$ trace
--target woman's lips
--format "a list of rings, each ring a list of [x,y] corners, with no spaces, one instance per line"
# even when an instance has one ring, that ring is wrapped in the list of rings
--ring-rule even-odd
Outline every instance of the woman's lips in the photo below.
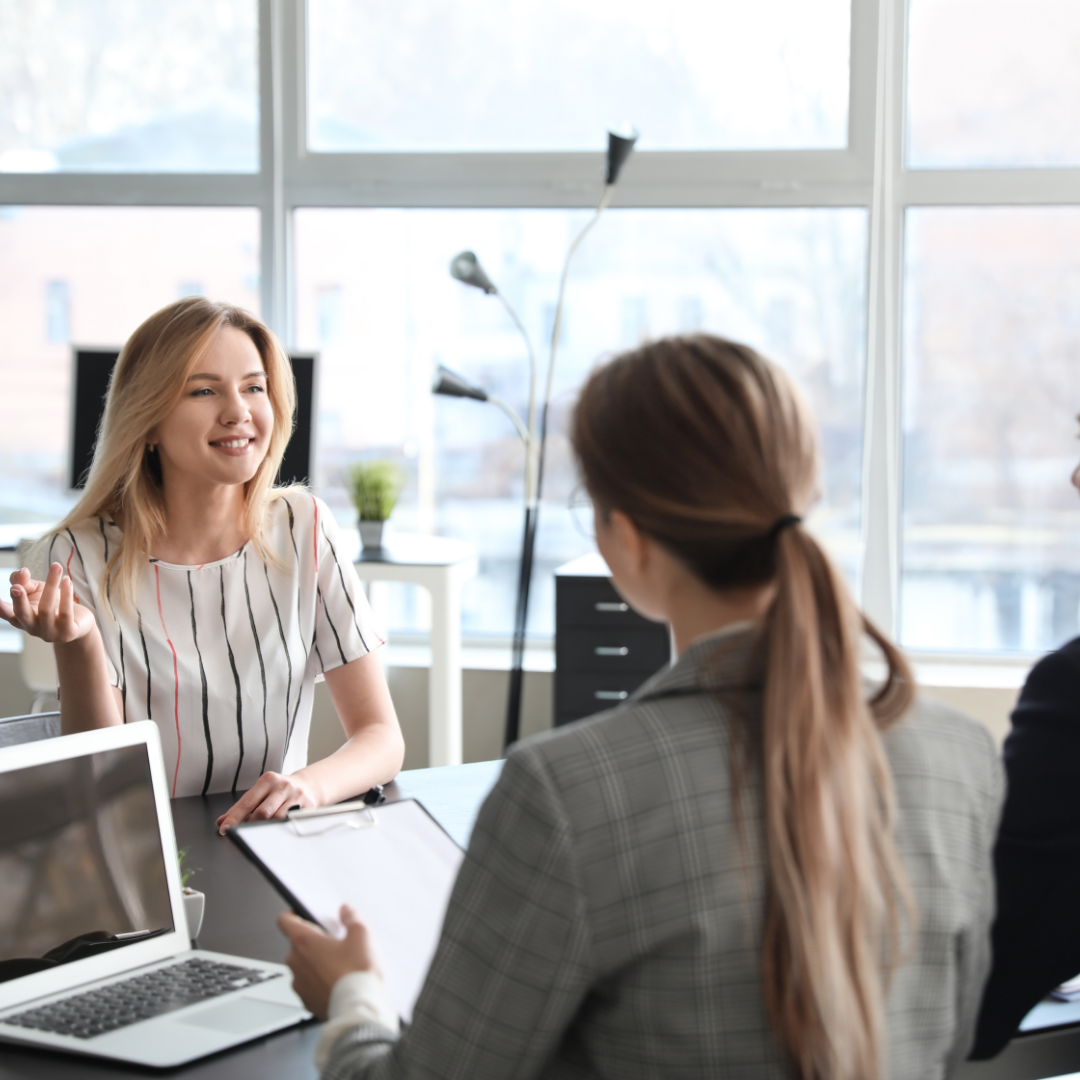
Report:
[[[255,441],[254,437],[246,437],[246,438],[222,440],[209,443],[212,447],[229,456],[242,456],[251,452],[254,446]]]

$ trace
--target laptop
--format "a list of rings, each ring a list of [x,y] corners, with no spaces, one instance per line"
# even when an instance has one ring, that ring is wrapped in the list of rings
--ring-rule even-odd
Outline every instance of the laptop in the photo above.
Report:
[[[0,749],[0,1040],[162,1068],[180,1065],[311,1018],[292,989],[290,971],[282,965],[194,949],[187,933],[167,786],[157,726],[146,721]]]

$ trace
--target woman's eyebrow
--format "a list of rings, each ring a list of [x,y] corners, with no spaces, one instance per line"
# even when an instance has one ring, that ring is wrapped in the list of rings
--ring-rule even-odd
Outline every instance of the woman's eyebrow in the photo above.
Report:
[[[196,373],[189,375],[187,381],[203,380],[219,382],[223,380],[217,375],[209,373]],[[266,372],[262,370],[250,372],[242,376],[242,379],[246,379],[258,377],[266,377]]]

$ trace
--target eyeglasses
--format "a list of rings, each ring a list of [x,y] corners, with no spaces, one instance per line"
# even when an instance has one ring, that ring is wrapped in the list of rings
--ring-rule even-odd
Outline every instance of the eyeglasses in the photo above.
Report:
[[[575,527],[580,534],[588,539],[595,541],[595,524],[593,504],[584,484],[578,484],[572,491],[568,500],[568,508]]]

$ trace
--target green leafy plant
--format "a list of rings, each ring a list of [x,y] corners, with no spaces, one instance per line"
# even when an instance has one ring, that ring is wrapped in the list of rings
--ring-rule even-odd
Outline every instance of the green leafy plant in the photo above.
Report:
[[[346,479],[348,489],[361,521],[386,521],[392,513],[404,484],[404,477],[401,469],[397,463],[389,460],[377,460],[368,462],[355,462],[348,469]]]
[[[188,854],[190,849],[186,847],[178,850],[177,857],[178,868],[180,871],[182,888],[186,887],[189,881],[195,873],[199,872],[202,868],[186,867],[185,869],[184,863],[185,859]]]

